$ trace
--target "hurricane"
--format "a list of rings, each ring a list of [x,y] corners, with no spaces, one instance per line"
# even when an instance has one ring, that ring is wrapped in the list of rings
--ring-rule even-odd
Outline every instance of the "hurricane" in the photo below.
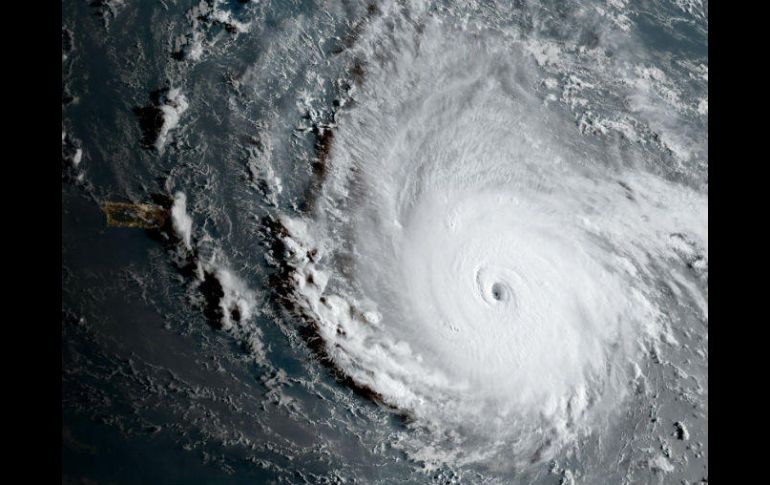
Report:
[[[288,260],[293,269],[294,300],[313,323],[333,364],[384,403],[409,416],[420,437],[406,445],[410,452],[429,461],[475,462],[520,467],[550,459],[563,446],[602,427],[630,392],[647,346],[669,335],[664,289],[660,286],[677,260],[677,242],[703,255],[707,248],[707,198],[692,188],[617,159],[618,147],[585,139],[562,109],[532,93],[543,82],[525,46],[493,30],[454,26],[413,13],[386,19],[372,27],[376,40],[358,45],[365,73],[350,98],[351,108],[339,112],[318,188],[306,218],[283,217]],[[704,298],[696,283],[688,284],[693,299]]]
[[[708,2],[699,0],[480,0],[126,1],[62,1],[62,483],[565,484],[708,483],[708,305],[709,297]]]

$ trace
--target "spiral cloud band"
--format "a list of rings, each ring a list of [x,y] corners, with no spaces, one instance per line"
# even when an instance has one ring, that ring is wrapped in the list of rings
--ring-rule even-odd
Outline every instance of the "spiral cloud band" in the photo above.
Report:
[[[582,135],[558,105],[544,103],[533,87],[541,85],[536,64],[523,48],[492,35],[450,32],[438,22],[427,21],[417,29],[396,26],[384,42],[360,41],[358,48],[367,60],[365,78],[353,93],[354,106],[340,113],[326,174],[310,217],[283,217],[289,262],[294,270],[294,299],[315,324],[330,360],[357,384],[375,392],[383,402],[411,416],[429,437],[406,445],[415,456],[468,462],[483,461],[504,452],[518,463],[541,461],[609,417],[628,393],[647,344],[666,337],[669,324],[661,308],[659,284],[677,253],[677,234],[685,236],[687,251],[707,251],[706,195],[647,171],[616,163],[614,151]]]

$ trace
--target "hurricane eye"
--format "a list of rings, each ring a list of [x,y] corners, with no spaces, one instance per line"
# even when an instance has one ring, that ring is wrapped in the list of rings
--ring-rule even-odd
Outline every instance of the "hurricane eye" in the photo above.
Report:
[[[492,285],[491,289],[491,293],[494,300],[501,301],[505,299],[505,288],[501,283],[497,282]]]

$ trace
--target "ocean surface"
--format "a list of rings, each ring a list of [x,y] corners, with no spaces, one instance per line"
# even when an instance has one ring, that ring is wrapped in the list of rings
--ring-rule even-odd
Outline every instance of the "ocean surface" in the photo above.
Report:
[[[708,479],[708,1],[651,1],[201,1],[62,0],[62,483],[265,483],[566,484],[705,483]]]

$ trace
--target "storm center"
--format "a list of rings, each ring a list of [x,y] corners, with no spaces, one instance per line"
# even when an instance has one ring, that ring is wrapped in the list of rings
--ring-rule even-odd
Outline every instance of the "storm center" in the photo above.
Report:
[[[492,285],[491,289],[491,293],[494,300],[500,301],[504,300],[505,296],[505,288],[501,283],[497,282]]]

